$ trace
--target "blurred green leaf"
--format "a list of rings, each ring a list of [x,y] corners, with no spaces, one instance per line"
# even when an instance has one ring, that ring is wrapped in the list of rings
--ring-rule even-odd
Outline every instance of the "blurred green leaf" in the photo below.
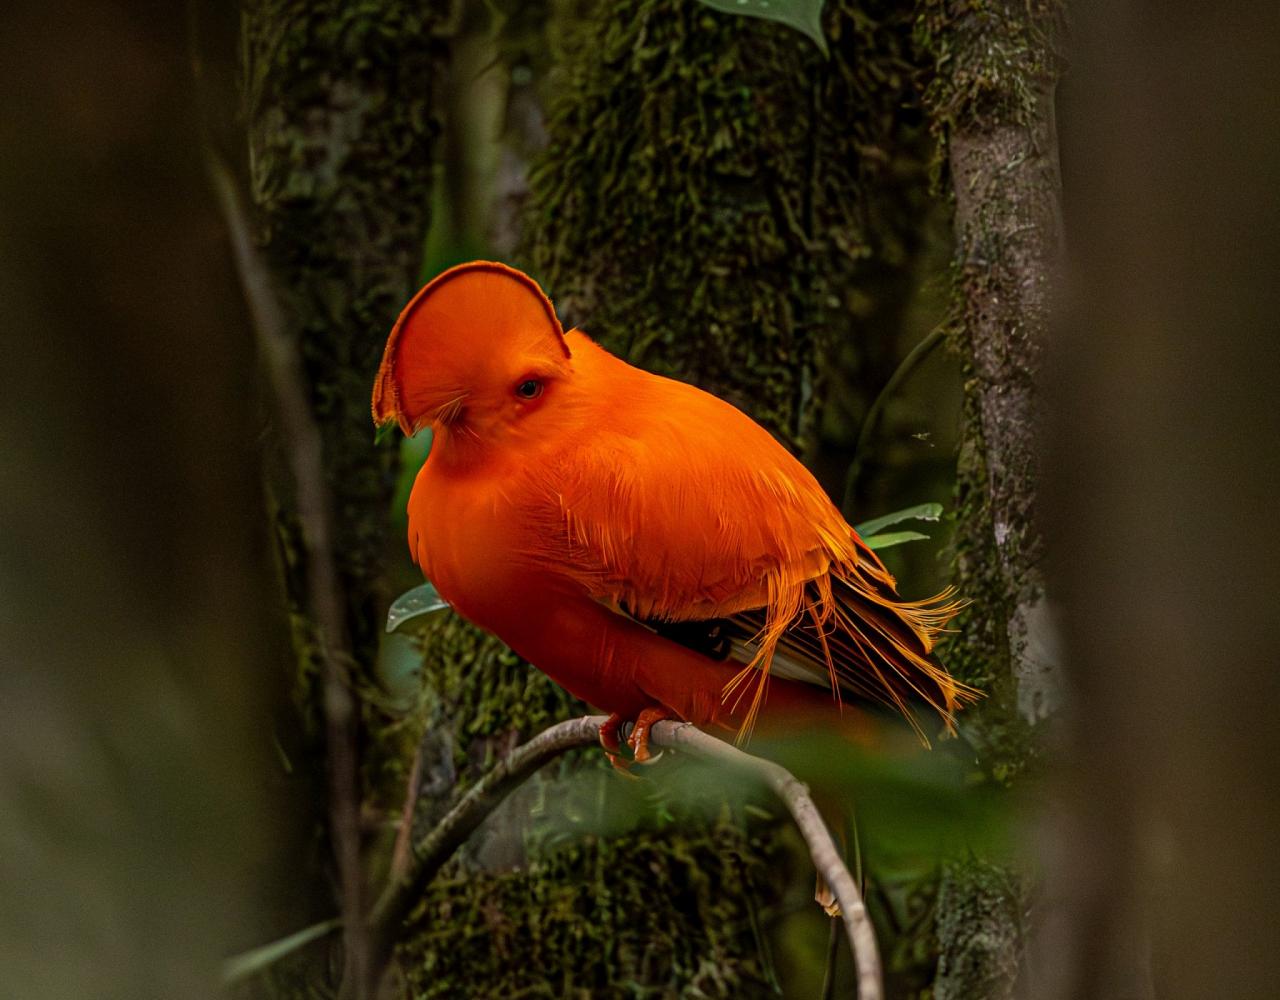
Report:
[[[392,700],[392,707],[401,711],[410,711],[416,703],[416,697],[421,687],[422,650],[417,636],[410,629],[389,634],[379,648],[376,671],[383,688]]]
[[[902,862],[913,856],[945,856],[974,849],[998,853],[1012,850],[1024,805],[1016,795],[984,781],[971,749],[960,740],[946,740],[931,750],[897,740],[872,752],[851,745],[837,733],[814,731],[749,748],[781,763],[809,785],[821,801],[850,801],[856,806],[859,825],[865,837],[864,846],[879,862]]]
[[[427,582],[404,593],[393,602],[389,609],[386,625],[386,633],[392,633],[411,620],[448,609],[450,605],[442,599],[433,584]]]
[[[838,828],[843,808],[856,809],[860,850],[879,873],[929,869],[940,859],[979,850],[985,854],[1005,854],[1015,851],[1026,809],[1019,796],[984,779],[967,744],[955,739],[942,741],[932,751],[920,746],[907,728],[886,720],[874,751],[851,744],[843,734],[815,730],[752,742],[747,751],[782,764],[812,789],[827,822]],[[540,845],[550,849],[586,835],[616,838],[633,831],[689,822],[694,816],[712,820],[727,803],[756,817],[785,815],[784,805],[750,775],[684,753],[666,752],[658,763],[632,771],[642,782],[623,782],[603,770],[587,775],[580,771],[548,785],[535,825]]]
[[[902,531],[885,533],[862,538],[864,542],[873,550],[880,550],[907,542],[918,540],[927,540],[929,536],[915,531]]]
[[[828,51],[821,24],[821,17],[824,0],[700,0],[704,5],[717,11],[766,19],[787,25],[809,37],[826,56]]]
[[[880,532],[885,528],[907,520],[938,521],[943,513],[943,506],[935,501],[907,508],[872,519],[855,526],[857,533],[865,539]]]
[[[286,937],[227,960],[223,965],[222,977],[224,985],[232,985],[248,977],[263,971],[276,962],[307,944],[324,936],[341,926],[340,918],[334,918],[306,928]]]

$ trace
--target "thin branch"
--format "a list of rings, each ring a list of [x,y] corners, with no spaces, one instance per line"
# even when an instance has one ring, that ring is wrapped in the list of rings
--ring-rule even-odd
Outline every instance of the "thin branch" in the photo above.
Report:
[[[422,744],[420,740],[415,751],[408,781],[399,825],[393,849],[389,871],[390,881],[397,881],[406,876],[409,869],[414,811],[418,797],[421,778],[422,758]]]
[[[343,599],[332,551],[332,517],[323,464],[321,435],[312,415],[296,339],[291,335],[268,269],[254,246],[247,215],[232,174],[209,143],[205,153],[210,176],[228,227],[234,260],[248,304],[256,336],[281,423],[282,442],[295,483],[298,514],[307,551],[307,579],[310,610],[316,624],[322,671],[328,771],[330,827],[339,879],[348,977],[355,983],[367,982],[368,932],[363,920],[365,891],[360,846],[356,712],[347,677],[351,657]]]
[[[662,722],[654,726],[650,740],[660,746],[686,750],[700,757],[756,777],[776,794],[787,808],[806,842],[814,865],[836,895],[856,965],[858,1000],[882,1000],[881,970],[874,930],[859,891],[805,785],[780,765],[748,754],[685,723]]]
[[[599,727],[604,717],[582,717],[553,725],[503,758],[470,789],[425,838],[415,845],[409,873],[388,886],[374,908],[370,923],[373,929],[375,969],[388,959],[394,943],[395,931],[424,894],[433,878],[444,864],[506,796],[547,763],[569,750],[597,744]]]
[[[861,424],[846,478],[841,508],[846,517],[851,517],[857,482],[870,445],[870,439],[884,407],[902,382],[929,354],[942,340],[948,327],[945,320],[930,331],[907,355],[895,370],[870,406]]]
[[[397,930],[423,895],[442,866],[503,799],[544,765],[570,749],[595,745],[604,716],[588,716],[556,724],[517,748],[483,777],[415,848],[410,874],[388,886],[373,913],[372,969],[380,970],[390,958]],[[753,776],[779,796],[801,831],[815,866],[836,895],[856,963],[858,1000],[882,1000],[881,969],[874,932],[858,889],[804,784],[779,765],[745,753],[687,723],[660,722],[651,731],[652,745],[679,750]]]

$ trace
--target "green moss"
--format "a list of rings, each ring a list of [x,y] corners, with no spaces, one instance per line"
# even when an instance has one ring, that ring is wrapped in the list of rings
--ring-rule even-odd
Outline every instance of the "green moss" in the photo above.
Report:
[[[792,448],[801,449],[811,436],[822,392],[820,358],[829,345],[844,341],[856,325],[857,275],[872,257],[901,260],[905,255],[901,205],[862,192],[901,188],[901,177],[919,169],[919,118],[903,112],[915,72],[909,61],[909,21],[891,3],[830,3],[826,20],[833,56],[828,62],[802,36],[769,23],[723,15],[677,0],[631,0],[593,13],[564,38],[559,75],[551,80],[550,147],[533,172],[528,263],[574,320],[618,353],[639,365],[695,382],[749,411]]]
[[[939,889],[937,931],[941,956],[933,993],[935,1000],[970,1000],[974,998],[999,998],[1008,996],[1016,977],[1022,944],[1024,886],[1007,869],[975,859],[947,864]]]
[[[587,707],[508,649],[504,643],[452,616],[443,616],[423,633],[424,700],[418,714],[428,726],[447,727],[453,735],[455,762],[460,770],[466,768],[474,742],[499,734],[515,734],[526,739],[552,723],[587,712]]]
[[[930,128],[938,142],[934,176],[941,176],[949,138],[955,131],[1007,123],[1028,124],[1037,112],[1042,81],[1056,76],[1059,70],[1055,44],[1065,12],[1065,0],[917,0],[914,36],[919,60],[925,66],[922,101],[929,117]]]
[[[272,271],[292,330],[300,339],[313,413],[323,435],[324,463],[334,498],[334,550],[348,603],[348,624],[357,661],[372,664],[387,598],[382,583],[388,501],[394,480],[396,450],[389,444],[374,448],[369,415],[370,386],[388,330],[414,286],[426,224],[434,138],[438,130],[432,107],[434,70],[443,53],[431,34],[441,6],[388,0],[351,5],[335,1],[259,0],[248,5],[245,22],[245,93],[251,133],[250,171],[259,242]],[[291,568],[290,596],[295,612],[307,616],[302,568],[306,553],[284,489],[278,491],[284,508],[277,524]]]
[[[777,895],[786,870],[770,836],[752,836],[724,817],[719,821],[675,837],[642,831],[618,840],[587,839],[550,854],[525,870],[502,873],[470,873],[436,883],[411,920],[411,932],[424,949],[401,955],[413,997],[506,996],[559,998],[632,997],[746,998],[777,995],[771,965],[759,928],[770,915],[757,910],[754,897]]]

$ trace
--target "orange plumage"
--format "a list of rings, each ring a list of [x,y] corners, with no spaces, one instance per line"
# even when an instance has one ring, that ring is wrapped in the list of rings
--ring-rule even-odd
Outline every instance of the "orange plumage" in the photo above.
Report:
[[[886,702],[921,729],[909,701],[923,700],[950,724],[954,710],[974,694],[947,674],[932,655],[935,638],[957,607],[946,594],[922,603],[900,600],[891,576],[838,512],[809,472],[762,428],[735,407],[692,386],[638,370],[604,351],[580,331],[564,332],[549,301],[532,279],[499,263],[475,262],[448,270],[421,290],[404,309],[388,341],[372,397],[374,422],[396,421],[409,435],[430,424],[436,436],[409,500],[409,541],[415,559],[446,600],[464,617],[493,633],[575,695],[621,718],[676,718],[748,732],[760,711],[808,711],[820,701],[833,705],[845,694]]]

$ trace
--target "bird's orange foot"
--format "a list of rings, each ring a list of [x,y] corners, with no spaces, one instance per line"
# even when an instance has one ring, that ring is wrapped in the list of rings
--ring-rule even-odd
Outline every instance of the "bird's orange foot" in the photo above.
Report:
[[[656,756],[651,753],[649,747],[650,730],[655,723],[673,717],[668,709],[660,707],[653,707],[642,710],[636,719],[635,725],[627,741],[632,750],[635,762],[641,764],[651,763],[661,757],[661,752]]]
[[[627,777],[635,777],[630,774],[631,762],[621,756],[622,746],[620,735],[621,726],[627,721],[624,716],[619,713],[612,713],[600,727],[598,735],[599,742],[603,748],[610,763],[614,770]]]

